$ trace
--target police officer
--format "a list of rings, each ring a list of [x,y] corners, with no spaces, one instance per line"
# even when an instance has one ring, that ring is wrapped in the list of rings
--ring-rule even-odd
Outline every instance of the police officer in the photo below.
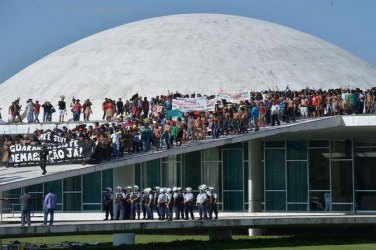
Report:
[[[158,197],[157,204],[157,205],[159,212],[159,216],[160,216],[159,220],[163,220],[165,219],[166,211],[166,206],[167,200],[166,189],[164,188],[160,188],[160,193]]]
[[[196,198],[196,202],[199,212],[199,220],[206,219],[207,219],[206,204],[207,197],[205,189],[207,188],[205,184],[203,184],[198,187],[199,191],[199,193]]]
[[[181,187],[177,187],[176,190],[175,194],[174,192],[174,197],[175,215],[176,215],[175,219],[178,220],[179,220],[181,216],[181,219],[184,219],[184,194],[182,191]]]
[[[146,188],[145,190],[144,188],[143,203],[143,210],[144,220],[145,218],[149,220],[153,219],[152,205],[153,203],[153,194],[151,193],[152,189],[150,188]]]
[[[209,187],[207,192],[208,196],[208,203],[209,203],[207,207],[209,207],[208,214],[209,212],[209,217],[211,220],[213,211],[215,216],[214,219],[218,219],[218,215],[217,204],[218,196],[214,188],[215,187]]]
[[[160,188],[161,187],[157,186],[153,188],[155,189],[154,193],[154,198],[153,205],[154,203],[157,207],[158,203],[158,199],[160,192]],[[160,215],[158,207],[156,209],[159,220],[161,217],[161,215]]]
[[[46,144],[45,146],[44,144],[39,154],[40,158],[40,168],[41,168],[43,172],[42,171],[42,175],[45,175],[47,173],[46,168],[47,162],[47,158],[49,154]]]
[[[130,195],[131,211],[131,219],[134,220],[136,219],[136,211],[137,213],[137,218],[139,221],[140,217],[140,203],[139,205],[141,194],[140,196],[139,189],[139,188],[136,184],[135,186],[134,184],[133,189]]]
[[[109,187],[106,188],[106,194],[105,192],[103,200],[103,204],[105,211],[105,219],[103,220],[108,220],[108,216],[110,215],[110,219],[113,220],[113,196],[112,189]]]
[[[166,190],[167,196],[167,202],[166,206],[167,208],[166,212],[168,221],[172,221],[173,215],[174,198],[172,193],[172,189],[171,188],[167,188]]]
[[[123,219],[125,220],[129,220],[131,217],[131,207],[130,196],[132,191],[132,187],[131,186],[127,186],[126,188],[125,197],[123,200],[124,208],[124,215]]]
[[[123,191],[121,186],[118,186],[116,189],[115,199],[116,207],[116,220],[123,219],[124,217],[124,207],[123,200],[125,197],[125,195]]]
[[[185,220],[188,220],[188,211],[191,216],[191,219],[194,220],[193,209],[193,201],[194,197],[192,192],[192,188],[191,187],[187,187],[186,190],[186,194],[184,196],[185,215]]]

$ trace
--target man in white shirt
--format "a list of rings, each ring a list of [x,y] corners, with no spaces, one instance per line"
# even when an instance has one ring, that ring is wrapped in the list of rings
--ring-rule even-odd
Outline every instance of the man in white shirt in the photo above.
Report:
[[[191,219],[194,220],[193,209],[193,201],[194,197],[192,192],[192,188],[188,187],[186,189],[186,194],[184,196],[185,214],[185,220],[188,220],[188,211],[191,216]]]
[[[201,185],[199,188],[199,193],[196,198],[196,202],[199,212],[199,220],[206,219],[207,219],[206,204],[207,196],[205,192],[205,188],[204,185]]]

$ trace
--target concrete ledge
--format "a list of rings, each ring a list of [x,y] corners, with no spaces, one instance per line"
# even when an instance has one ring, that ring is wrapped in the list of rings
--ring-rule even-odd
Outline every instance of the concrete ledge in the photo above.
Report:
[[[369,226],[376,225],[376,215],[345,215],[333,216],[321,215],[313,216],[305,215],[303,216],[296,215],[292,216],[254,217],[240,217],[216,220],[200,221],[174,221],[170,222],[162,221],[114,221],[92,222],[75,222],[72,226],[72,223],[57,223],[52,226],[47,226],[33,225],[30,227],[22,227],[19,225],[0,225],[0,238],[24,237],[37,236],[68,235],[93,234],[133,233],[144,232],[155,232],[156,229],[159,232],[175,232],[178,230],[192,230],[196,231],[201,230],[207,231],[211,230],[212,235],[215,231],[212,230],[224,230],[224,235],[228,235],[231,229],[247,228],[294,227],[321,227],[344,226]]]

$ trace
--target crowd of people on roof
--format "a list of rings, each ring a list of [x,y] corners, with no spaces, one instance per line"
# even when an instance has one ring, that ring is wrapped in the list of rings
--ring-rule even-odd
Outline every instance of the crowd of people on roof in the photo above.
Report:
[[[375,100],[376,88],[364,91],[359,89],[311,90],[307,88],[300,91],[292,91],[288,87],[282,91],[274,91],[252,92],[249,100],[239,101],[239,103],[230,103],[225,100],[217,100],[212,111],[185,112],[181,117],[166,117],[167,112],[172,109],[172,99],[179,97],[184,98],[201,96],[199,94],[193,95],[172,94],[153,97],[149,100],[136,94],[129,100],[123,102],[120,97],[117,101],[106,98],[102,104],[103,116],[104,121],[78,125],[73,130],[66,127],[55,128],[55,132],[65,137],[95,142],[96,148],[92,161],[98,162],[120,157],[127,153],[137,153],[141,151],[148,151],[152,148],[158,150],[165,148],[178,147],[188,142],[197,142],[209,136],[215,139],[222,135],[246,133],[253,130],[257,131],[261,127],[279,125],[283,122],[293,122],[298,118],[311,118],[334,115],[375,113]],[[56,111],[49,101],[40,106],[38,101],[28,100],[26,106],[26,119],[30,122],[39,122],[39,113],[41,106],[43,109],[43,121],[50,121],[54,110],[59,114],[59,121],[63,122],[67,117],[67,106],[64,95],[60,97]],[[69,106],[74,122],[83,119],[89,123],[92,110],[92,102],[88,99],[81,105],[79,99],[74,98]],[[38,144],[37,137],[43,131],[35,131],[34,136],[12,138],[7,135],[3,145],[3,161],[6,162],[9,145],[20,143]],[[9,113],[13,121],[22,121],[20,114],[21,107],[17,99],[9,108]],[[211,100],[216,97],[215,95],[206,97]],[[156,111],[155,106],[161,107]]]

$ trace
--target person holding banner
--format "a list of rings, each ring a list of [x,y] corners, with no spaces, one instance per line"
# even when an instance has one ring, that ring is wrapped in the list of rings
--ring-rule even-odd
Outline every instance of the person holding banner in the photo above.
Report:
[[[44,145],[42,148],[42,150],[40,152],[40,166],[43,172],[42,171],[42,175],[45,175],[47,173],[46,168],[47,162],[47,158],[49,153],[47,148],[48,147]]]

